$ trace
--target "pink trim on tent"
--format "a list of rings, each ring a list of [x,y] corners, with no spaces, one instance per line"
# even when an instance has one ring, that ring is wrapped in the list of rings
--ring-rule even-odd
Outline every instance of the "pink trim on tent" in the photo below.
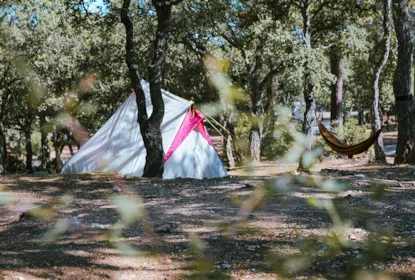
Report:
[[[191,106],[186,115],[184,120],[181,125],[168,151],[165,155],[164,160],[166,162],[180,145],[181,145],[188,135],[194,130],[198,132],[208,141],[209,145],[213,146],[213,144],[206,129],[204,125],[204,117],[195,107]]]

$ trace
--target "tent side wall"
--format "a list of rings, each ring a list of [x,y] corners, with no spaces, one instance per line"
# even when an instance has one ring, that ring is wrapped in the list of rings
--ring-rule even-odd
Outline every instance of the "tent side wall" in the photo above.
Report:
[[[114,172],[124,175],[142,176],[146,159],[146,151],[142,139],[139,126],[137,122],[137,108],[135,95],[131,95],[104,125],[64,166],[62,173],[93,172]],[[203,116],[194,108],[189,115],[190,102],[171,93],[163,91],[163,98],[165,105],[165,113],[161,127],[164,152],[167,153],[178,135],[178,133],[183,124],[186,117],[190,119],[191,129],[187,128],[186,133],[179,134],[182,139],[179,143],[175,145],[170,157],[166,159],[163,178],[168,179],[180,177],[185,178],[206,178],[227,176],[226,171],[212,144],[209,136],[203,125]],[[148,113],[150,115],[152,111],[148,82],[142,81],[142,85],[145,93]],[[188,116],[198,117],[193,119]]]

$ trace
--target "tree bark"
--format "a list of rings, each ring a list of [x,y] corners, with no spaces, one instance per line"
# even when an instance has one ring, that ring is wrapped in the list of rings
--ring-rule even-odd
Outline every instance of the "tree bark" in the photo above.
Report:
[[[314,95],[314,86],[310,80],[310,77],[306,77],[305,80],[304,96],[305,102],[305,107],[303,127],[303,134],[304,132],[309,140],[306,149],[310,152],[311,148],[313,140],[313,128],[315,124],[316,120],[315,110],[316,108],[315,100]]]
[[[26,145],[26,169],[29,173],[33,173],[33,166],[32,162],[33,154],[32,146],[31,133],[31,125],[29,124],[24,127],[24,132]]]
[[[251,89],[252,91],[251,95],[252,101],[252,105],[251,112],[252,116],[250,132],[250,152],[251,158],[255,161],[260,161],[261,157],[261,144],[263,132],[263,125],[264,103],[264,95],[261,89],[257,87],[255,81]]]
[[[73,147],[72,148],[72,143],[73,135],[70,129],[67,128],[66,133],[67,146],[68,146],[71,156],[74,154]]]
[[[336,82],[332,85],[331,96],[331,127],[343,127],[343,112],[342,114],[343,106],[343,61],[341,53],[334,53],[330,55],[331,69],[331,73],[336,76]]]
[[[259,124],[259,121],[258,123],[252,126],[250,130],[250,146],[251,158],[256,161],[260,161],[261,151],[261,150],[262,131],[263,131],[262,125]]]
[[[375,132],[382,128],[382,123],[380,115],[379,104],[379,95],[380,97],[379,83],[380,77],[384,67],[386,64],[389,56],[392,26],[391,25],[392,19],[391,10],[392,0],[383,0],[383,23],[384,33],[383,42],[384,40],[383,54],[379,61],[378,61],[373,85],[374,89],[373,109],[374,121],[372,131]],[[382,162],[386,162],[386,156],[384,150],[383,133],[381,133],[376,141],[374,145],[375,151],[375,160]]]
[[[316,122],[316,116],[315,112],[316,108],[314,92],[314,84],[312,80],[311,73],[313,68],[313,64],[310,52],[311,52],[312,48],[311,43],[311,28],[310,5],[310,0],[305,0],[301,8],[302,20],[303,18],[304,39],[305,45],[309,52],[306,58],[304,65],[304,85],[303,92],[305,103],[304,119],[303,124],[302,130],[306,135],[308,140],[307,142],[306,151],[311,151],[313,140],[313,128]],[[303,166],[302,157],[300,159],[298,170],[301,171],[307,171],[305,166]]]
[[[131,0],[124,0],[123,5],[121,11],[121,20],[125,27],[126,31],[126,63],[128,68],[128,72],[132,88],[134,89],[136,97],[136,101],[138,110],[137,120],[140,126],[146,122],[148,118],[147,111],[145,96],[144,92],[141,85],[141,79],[138,72],[139,68],[138,63],[136,59],[137,55],[135,54],[134,47],[134,38],[133,25],[128,15]]]
[[[233,140],[231,136],[227,136],[229,137],[226,137],[225,150],[226,158],[226,162],[229,169],[234,169],[236,166],[235,158],[233,154],[233,148],[234,144]]]
[[[251,112],[252,116],[250,132],[250,151],[251,159],[255,161],[261,161],[261,144],[263,132],[263,125],[264,103],[264,96],[261,89],[260,89],[254,74],[252,89],[251,97],[252,99],[252,105]]]
[[[313,66],[311,59],[310,54],[309,54],[304,65],[304,88],[303,92],[305,103],[305,108],[303,126],[302,131],[306,134],[309,141],[306,149],[310,152],[313,139],[313,127],[316,121],[315,108],[316,108],[314,92],[314,85],[312,80],[311,73]],[[302,12],[304,32],[304,38],[306,47],[309,51],[312,49],[311,42],[311,29],[310,16],[309,5],[308,1],[305,1],[304,5],[301,12]]]
[[[261,161],[261,144],[263,132],[263,117],[265,109],[266,84],[262,83],[262,80],[260,71],[263,65],[263,45],[260,41],[255,51],[255,62],[254,67],[247,67],[250,73],[251,79],[250,83],[251,89],[251,114],[252,116],[250,132],[250,143],[249,141],[251,159],[255,161]]]
[[[124,0],[121,12],[121,20],[125,27],[126,31],[126,61],[132,86],[135,90],[138,109],[138,121],[146,152],[146,164],[144,170],[143,177],[162,177],[164,170],[164,152],[162,142],[162,136],[160,127],[164,116],[164,102],[162,98],[161,88],[163,79],[163,71],[167,50],[172,6],[182,1],[151,0],[156,10],[158,23],[156,31],[156,37],[154,43],[154,52],[152,60],[148,70],[150,86],[151,101],[153,108],[152,115],[148,117],[146,109],[145,96],[140,83],[140,79],[138,73],[138,65],[135,59],[133,37],[133,26],[128,14],[130,4],[130,0]]]
[[[44,115],[40,115],[40,120],[41,140],[41,165],[42,169],[46,169],[49,162],[50,157],[50,153],[49,142],[47,136],[46,119]]]
[[[415,163],[415,105],[411,91],[411,81],[413,53],[413,40],[409,24],[410,23],[408,5],[407,0],[393,0],[393,16],[398,45],[398,59],[393,82],[393,87],[396,103],[396,112],[398,123],[398,140],[395,160],[395,164],[410,163]]]
[[[6,169],[6,159],[7,151],[5,147],[6,147],[6,142],[5,135],[3,129],[3,127],[0,123],[0,175],[4,173]]]
[[[158,25],[156,31],[156,37],[154,43],[153,57],[150,65],[148,71],[150,82],[150,92],[153,109],[152,113],[146,124],[145,137],[151,147],[150,151],[147,149],[146,165],[143,176],[146,177],[162,177],[164,170],[164,152],[162,142],[162,136],[160,127],[164,116],[164,103],[161,90],[164,72],[164,67],[168,44],[168,34],[170,27],[172,5],[168,1],[156,0],[152,0],[153,5],[156,9]]]
[[[364,111],[363,109],[362,109],[358,111],[358,125],[363,125],[365,124]]]
[[[54,125],[53,130],[53,144],[56,157],[55,158],[55,163],[56,171],[59,173],[62,169],[63,164],[61,158],[60,144],[59,137],[59,132],[57,129],[56,125]]]

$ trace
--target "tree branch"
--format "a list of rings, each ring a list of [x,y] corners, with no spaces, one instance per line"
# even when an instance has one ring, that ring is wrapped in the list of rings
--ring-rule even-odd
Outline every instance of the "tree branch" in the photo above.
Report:
[[[284,65],[284,63],[282,63],[275,68],[269,72],[268,73],[263,79],[260,83],[259,87],[261,91],[264,89],[264,88],[269,82],[271,80],[279,73]]]
[[[126,30],[126,61],[129,72],[129,77],[131,82],[131,86],[134,90],[136,95],[136,101],[138,109],[138,113],[137,120],[140,125],[144,125],[148,118],[145,97],[145,95],[141,85],[141,80],[138,71],[139,68],[136,59],[136,55],[134,50],[133,31],[133,25],[128,15],[129,12],[130,0],[124,0],[121,10],[121,21],[124,25]]]

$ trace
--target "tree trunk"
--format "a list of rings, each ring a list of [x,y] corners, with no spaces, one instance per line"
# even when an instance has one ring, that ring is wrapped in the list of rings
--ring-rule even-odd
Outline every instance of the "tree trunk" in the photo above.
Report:
[[[4,133],[3,128],[2,122],[0,120],[0,175],[3,174],[6,169],[5,166],[5,160],[6,150],[2,148],[4,147],[6,142]],[[3,92],[0,88],[0,108],[3,108]],[[2,109],[1,112],[3,111]]]
[[[392,0],[384,0],[383,7],[383,14],[384,42],[384,51],[383,55],[380,59],[377,64],[377,69],[375,74],[374,85],[373,113],[374,117],[374,121],[372,131],[375,132],[382,128],[382,124],[379,107],[379,99],[380,93],[379,86],[379,82],[382,71],[387,62],[389,55],[390,50],[391,32],[392,27],[391,24],[392,19],[391,10]],[[375,160],[383,162],[386,162],[386,156],[384,150],[383,133],[381,133],[376,141],[374,145],[375,151]]]
[[[262,124],[260,125],[258,120],[258,124],[252,126],[250,130],[250,148],[251,158],[256,161],[260,161],[261,157],[261,150],[262,130]]]
[[[3,129],[3,127],[0,123],[0,175],[4,173],[6,169],[6,160],[7,150],[5,149],[6,145],[6,141]]]
[[[250,155],[252,160],[257,161],[261,161],[261,144],[263,132],[263,125],[264,103],[264,96],[263,92],[259,88],[258,84],[254,82],[252,88],[251,99],[252,97],[252,106],[251,110],[252,116],[250,132],[250,143],[249,141],[250,149]],[[255,74],[253,78],[255,80]]]
[[[148,118],[144,93],[140,83],[140,79],[138,73],[138,65],[134,51],[133,32],[133,26],[128,14],[130,4],[130,0],[124,0],[121,12],[121,20],[125,27],[126,31],[126,62],[128,67],[131,84],[135,91],[138,109],[138,121],[145,148],[147,153],[146,158],[146,164],[144,170],[143,177],[162,177],[164,170],[164,152],[162,142],[162,137],[160,128],[164,115],[164,103],[162,98],[161,89],[163,78],[163,72],[168,43],[168,34],[170,27],[171,12],[173,3],[171,1],[159,0],[152,0],[152,3],[156,10],[158,22],[154,44],[154,53],[153,58],[148,70],[150,82],[150,92],[153,111],[150,117]],[[175,4],[181,1],[175,1]]]
[[[49,142],[47,136],[46,119],[44,115],[40,115],[40,120],[41,140],[41,167],[44,169],[46,169],[49,162],[50,157],[50,153]]]
[[[308,140],[308,144],[306,148],[310,152],[313,140],[313,128],[315,124],[316,120],[315,110],[316,108],[314,93],[314,86],[313,82],[311,78],[311,72],[313,68],[313,64],[310,56],[308,56],[304,65],[304,89],[303,91],[305,103],[305,108],[303,126],[303,131],[307,136]],[[310,19],[309,4],[307,0],[302,10],[303,23],[304,27],[304,37],[306,48],[310,50],[312,49],[311,42],[311,26]]]
[[[337,53],[330,55],[331,69],[331,73],[336,76],[336,82],[332,85],[331,96],[331,127],[343,127],[343,116],[342,112],[343,106],[343,70],[342,72],[343,62],[342,55]]]
[[[165,1],[159,0],[152,0],[153,5],[156,9],[158,26],[157,24],[156,37],[154,43],[154,51],[152,60],[148,70],[150,82],[150,92],[153,109],[153,111],[145,127],[150,129],[146,132],[148,139],[152,141],[147,144],[154,149],[149,152],[147,149],[146,165],[143,176],[146,177],[162,177],[164,170],[164,152],[162,142],[162,136],[160,127],[164,116],[164,102],[162,98],[161,88],[163,80],[165,59],[166,58],[168,43],[168,33],[170,29],[170,25],[172,5]]]
[[[71,157],[74,153],[72,145],[73,134],[72,133],[68,128],[66,131],[66,136],[67,144],[71,155]]]
[[[26,169],[29,173],[33,173],[33,166],[32,162],[33,154],[32,148],[31,131],[31,125],[29,124],[24,128],[24,132],[26,145]]]
[[[362,110],[359,110],[358,115],[358,123],[359,125],[363,125],[366,124],[366,121],[364,113],[364,109],[360,109]]]
[[[223,141],[224,145],[223,149],[226,159],[226,163],[228,168],[233,170],[236,166],[236,162],[235,158],[234,153],[233,153],[236,149],[233,137],[234,134],[235,136],[235,130],[233,118],[233,113],[222,113],[220,117],[222,125],[226,128],[226,132],[223,128],[222,131],[223,135],[225,135]]]
[[[231,136],[227,136],[225,140],[226,141],[225,146],[226,162],[229,169],[234,169],[236,166],[235,158],[233,154],[233,140]]]
[[[309,140],[306,149],[310,152],[311,148],[313,140],[313,126],[314,128],[316,122],[316,118],[315,111],[316,107],[314,95],[314,86],[310,80],[309,81],[310,77],[306,77],[305,79],[305,83],[306,85],[304,91],[305,107],[303,127],[303,134],[304,132]]]
[[[148,118],[146,104],[145,95],[140,82],[141,79],[138,72],[139,67],[136,59],[137,57],[134,50],[134,38],[133,25],[128,15],[131,0],[124,0],[123,5],[121,11],[121,20],[125,27],[126,31],[126,63],[128,68],[131,85],[135,92],[138,111],[137,120],[140,126],[146,122]]]
[[[63,164],[61,159],[60,144],[59,137],[59,133],[57,129],[56,125],[54,125],[53,130],[53,144],[56,157],[55,158],[55,164],[56,170],[59,174],[62,169]]]
[[[407,0],[394,0],[393,4],[393,16],[398,45],[398,60],[393,83],[393,87],[396,103],[396,112],[398,123],[398,140],[395,160],[395,164],[410,163],[415,163],[415,105],[411,91],[411,77],[413,53],[413,45],[412,36],[409,24],[410,23],[408,5]]]
[[[304,87],[303,92],[305,103],[304,119],[303,124],[302,130],[306,135],[308,140],[306,148],[306,151],[311,151],[313,140],[313,128],[316,122],[316,116],[315,112],[316,108],[314,92],[314,85],[311,77],[311,73],[314,66],[313,65],[312,59],[309,54],[304,64]],[[311,35],[310,8],[310,2],[307,0],[305,0],[301,12],[303,20],[304,36],[305,45],[308,50],[312,50],[311,41]],[[307,171],[305,166],[303,166],[302,157],[300,159],[298,170],[301,171]]]
[[[261,145],[263,130],[263,117],[265,109],[266,88],[261,85],[261,75],[260,71],[262,64],[263,57],[262,56],[263,47],[261,43],[256,49],[255,59],[256,63],[251,73],[251,116],[250,141],[249,143],[250,147],[250,155],[252,160],[257,161],[261,161]]]

